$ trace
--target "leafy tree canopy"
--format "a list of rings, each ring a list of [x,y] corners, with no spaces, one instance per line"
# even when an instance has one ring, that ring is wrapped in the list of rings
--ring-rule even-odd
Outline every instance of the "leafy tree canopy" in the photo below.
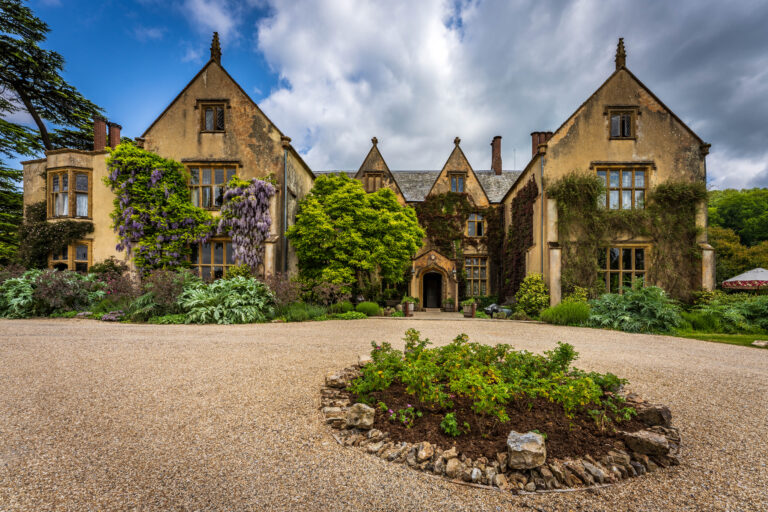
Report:
[[[49,27],[19,0],[0,0],[0,264],[8,263],[15,256],[19,241],[17,233],[22,220],[22,194],[20,188],[22,172],[5,166],[4,159],[16,156],[33,156],[42,151],[62,147],[92,149],[92,118],[101,112],[100,108],[85,98],[61,76],[64,60],[57,52],[40,48],[49,31]],[[11,120],[12,114],[27,111],[34,123],[34,128]],[[46,122],[55,127],[50,132]]]
[[[729,189],[709,192],[709,226],[716,226],[732,230],[738,235],[742,244],[750,247],[768,240],[768,188],[739,190]]]
[[[757,267],[768,268],[768,241],[763,241],[751,247],[743,245],[738,235],[732,229],[709,225],[708,231],[708,241],[714,248],[716,252],[716,279],[718,286],[725,280]]]
[[[343,175],[319,176],[311,192],[301,201],[295,224],[287,231],[287,236],[295,249],[299,260],[299,269],[303,277],[310,280],[337,283],[356,283],[360,288],[383,279],[393,284],[402,282],[412,256],[421,246],[425,234],[419,225],[415,211],[410,207],[400,206],[393,191],[385,188],[373,193],[365,193],[361,183]]]

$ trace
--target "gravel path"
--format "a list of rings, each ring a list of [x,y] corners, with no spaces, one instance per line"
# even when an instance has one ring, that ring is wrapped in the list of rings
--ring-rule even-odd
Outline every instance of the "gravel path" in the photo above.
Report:
[[[109,324],[85,320],[0,321],[0,510],[441,510],[612,511],[635,510],[768,510],[768,350],[682,339],[501,321],[439,321],[403,319],[240,326],[158,326]],[[358,355],[367,351],[371,340],[397,342],[407,327],[415,327],[438,344],[464,331],[475,341],[507,344],[539,352],[553,347],[557,340],[571,342],[581,354],[578,367],[616,373],[631,380],[630,388],[650,400],[668,404],[683,437],[682,465],[596,491],[524,496],[459,486],[337,445],[320,419],[318,390],[326,373],[355,362]]]

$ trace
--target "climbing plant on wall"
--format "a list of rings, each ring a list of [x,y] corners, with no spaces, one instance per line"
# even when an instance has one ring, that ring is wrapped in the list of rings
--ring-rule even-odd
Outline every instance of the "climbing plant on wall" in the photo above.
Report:
[[[214,222],[210,213],[192,204],[188,184],[188,176],[182,164],[159,156],[130,144],[120,144],[112,151],[107,163],[109,174],[104,181],[116,195],[112,214],[113,226],[118,235],[117,250],[125,250],[133,256],[136,266],[144,272],[157,268],[172,268],[185,265],[190,252],[190,245],[208,241],[214,229]]]
[[[500,295],[504,297],[514,297],[526,275],[526,261],[525,257],[528,250],[533,244],[533,209],[534,203],[539,194],[539,190],[535,181],[532,177],[529,182],[521,189],[511,202],[511,214],[512,224],[508,230],[506,240],[503,247],[504,255],[502,286]]]
[[[52,253],[60,252],[64,248],[78,240],[83,238],[95,229],[91,221],[60,220],[53,222],[47,222],[47,209],[46,200],[29,205],[26,209],[26,217],[20,229],[20,238],[19,259],[26,268],[45,268],[48,264],[48,256]]]
[[[263,261],[264,244],[270,232],[272,221],[269,209],[271,199],[275,194],[275,188],[273,184],[263,180],[255,179],[248,181],[233,177],[227,185],[218,226],[218,234],[226,234],[231,237],[233,245],[235,258],[242,263],[248,265],[254,274]]]
[[[574,171],[547,186],[547,195],[557,201],[558,219],[558,238],[562,247],[562,285],[564,294],[569,293],[576,286],[586,287],[593,297],[605,292],[604,284],[598,280],[599,271],[597,261],[598,249],[612,243],[621,243],[645,236],[652,245],[646,280],[664,288],[674,297],[686,299],[697,287],[700,256],[696,241],[698,233],[695,222],[697,204],[707,198],[704,183],[667,182],[649,189],[645,209],[615,210],[600,207],[600,198],[605,197],[605,186],[595,174]]]
[[[464,296],[466,288],[466,279],[464,271],[464,248],[468,246],[478,247],[484,243],[489,260],[493,289],[497,289],[502,260],[503,242],[503,220],[501,208],[476,206],[467,194],[449,192],[430,196],[416,206],[417,215],[421,226],[425,229],[429,243],[436,250],[447,257],[455,259],[457,268],[457,279],[459,283],[460,299]],[[465,236],[465,230],[468,218],[471,213],[477,213],[483,216],[486,228],[485,237],[481,238]]]

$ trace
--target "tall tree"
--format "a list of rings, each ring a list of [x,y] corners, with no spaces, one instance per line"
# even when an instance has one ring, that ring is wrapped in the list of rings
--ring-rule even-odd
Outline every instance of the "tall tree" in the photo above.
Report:
[[[62,77],[64,59],[57,52],[39,47],[46,39],[49,27],[19,0],[0,0],[0,264],[8,259],[16,243],[16,232],[22,216],[21,206],[20,171],[9,169],[3,159],[15,156],[34,156],[41,151],[64,147],[79,149],[92,149],[92,117],[101,113],[101,109],[88,100]],[[28,126],[13,119],[25,111],[31,118],[34,126]]]
[[[768,188],[757,188],[740,190],[728,189],[721,191],[709,191],[709,225],[733,230],[739,237],[743,245],[750,247],[756,245],[764,241],[768,241]]]
[[[323,281],[341,284],[355,284],[358,289],[380,285],[382,279],[394,284],[401,282],[413,255],[421,247],[424,232],[419,225],[415,211],[410,207],[400,205],[392,191],[385,188],[373,193],[366,193],[360,182],[342,175],[318,176],[311,192],[301,201],[295,224],[288,229],[287,236],[297,253],[301,275],[311,281]]]

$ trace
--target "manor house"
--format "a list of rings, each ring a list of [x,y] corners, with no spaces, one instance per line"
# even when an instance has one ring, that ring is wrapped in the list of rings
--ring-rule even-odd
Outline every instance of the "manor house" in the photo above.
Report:
[[[390,170],[375,138],[359,169],[344,172],[372,192],[384,187],[391,189],[403,205],[419,205],[437,196],[453,193],[465,196],[471,208],[458,246],[447,250],[428,238],[412,260],[408,293],[420,299],[422,307],[435,308],[458,302],[462,296],[513,294],[521,276],[534,272],[543,274],[554,304],[561,300],[562,244],[558,233],[557,204],[547,193],[547,185],[573,171],[593,173],[606,183],[605,209],[644,209],[646,196],[653,187],[666,182],[706,183],[705,158],[710,148],[627,68],[623,40],[619,40],[613,73],[554,131],[533,131],[531,159],[522,170],[502,170],[501,136],[493,138],[489,170],[475,170],[461,149],[458,136],[442,168],[434,170]],[[208,62],[136,141],[141,147],[181,162],[188,168],[193,203],[216,213],[220,208],[224,184],[233,174],[246,179],[273,176],[279,185],[271,206],[273,226],[265,248],[264,273],[295,272],[297,260],[283,234],[295,218],[298,201],[310,191],[315,176],[290,143],[290,138],[278,129],[221,65],[221,49],[215,33]],[[49,221],[73,220],[94,223],[92,234],[49,256],[50,267],[84,270],[109,257],[131,261],[127,254],[116,250],[117,238],[110,224],[114,196],[105,184],[107,149],[120,143],[120,125],[95,119],[93,151],[62,149],[47,152],[45,158],[24,162],[24,206],[45,202]],[[621,285],[647,276],[654,246],[652,237],[610,233],[598,255],[596,271],[606,291],[619,292]],[[205,279],[222,277],[234,262],[230,239],[218,238],[193,248],[192,267]],[[714,253],[706,239],[707,205],[702,201],[696,212],[698,273],[694,287],[714,288]],[[526,231],[524,253],[511,270],[508,256],[489,235],[492,228],[504,234]],[[513,216],[515,201],[527,201],[524,216]],[[491,214],[501,221],[490,227]]]

